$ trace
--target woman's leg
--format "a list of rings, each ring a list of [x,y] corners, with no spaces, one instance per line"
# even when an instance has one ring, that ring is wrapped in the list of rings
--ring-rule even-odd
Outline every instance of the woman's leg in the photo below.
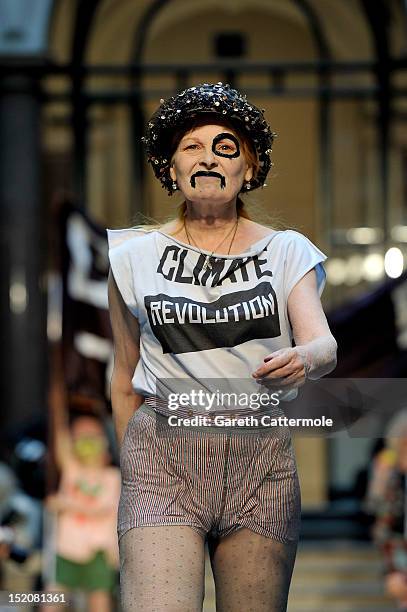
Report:
[[[296,541],[285,544],[256,533],[246,528],[242,528],[225,537],[217,540],[210,539],[208,543],[215,583],[217,612],[236,612],[242,610],[246,612],[286,612],[288,593],[295,561],[297,546]]]
[[[130,529],[120,538],[120,583],[122,612],[201,612],[204,597],[205,551],[203,538],[192,527],[181,525],[167,526],[161,525],[152,527],[138,527]]]
[[[99,590],[90,592],[88,596],[88,612],[110,612],[112,608],[111,596],[108,591],[103,591]]]
[[[61,585],[54,582],[45,585],[44,592],[49,593],[54,593],[57,599],[63,593],[63,603],[54,603],[46,604],[39,606],[40,612],[64,612],[72,606],[71,596],[70,592],[65,585]]]

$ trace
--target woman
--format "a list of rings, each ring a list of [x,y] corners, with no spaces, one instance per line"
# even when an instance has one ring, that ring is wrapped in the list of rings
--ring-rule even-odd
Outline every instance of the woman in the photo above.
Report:
[[[58,415],[58,426],[55,431],[56,458],[61,474],[60,486],[57,492],[47,497],[47,509],[57,514],[55,584],[49,588],[72,591],[81,591],[86,595],[87,609],[91,612],[109,612],[112,608],[112,596],[116,588],[119,561],[116,535],[117,509],[120,492],[120,474],[118,469],[110,464],[110,456],[107,437],[99,417],[94,414],[76,414],[69,429],[62,421],[63,415]],[[52,609],[61,609],[57,603]]]
[[[405,514],[406,495],[407,453],[407,410],[403,409],[394,415],[387,427],[386,436],[386,445],[375,457],[373,462],[371,478],[365,502],[365,509],[370,514],[375,515],[375,521],[372,530],[372,537],[383,556],[385,585],[386,592],[396,600],[398,609],[407,612],[407,526]]]
[[[297,472],[290,436],[286,430],[278,430],[278,435],[259,435],[262,427],[230,427],[227,431],[216,425],[217,412],[235,418],[254,414],[250,406],[220,404],[220,410],[210,410],[189,391],[187,406],[180,394],[188,385],[215,393],[217,387],[252,397],[257,390],[278,390],[282,399],[305,382],[305,377],[319,378],[336,366],[336,343],[331,334],[319,300],[326,277],[321,263],[327,258],[305,237],[294,231],[276,231],[251,221],[238,194],[263,186],[269,169],[273,135],[262,113],[237,91],[220,83],[192,87],[162,103],[148,124],[147,152],[155,174],[170,194],[179,189],[184,199],[180,216],[157,229],[108,230],[110,250],[109,300],[115,347],[115,363],[111,383],[111,398],[117,434],[121,447],[122,490],[118,527],[121,562],[121,587],[123,610],[201,611],[204,592],[204,543],[207,538],[215,582],[217,611],[285,611],[298,540],[300,516],[300,497]],[[170,425],[174,397],[180,399],[175,413],[183,425],[187,418],[208,416],[209,421],[182,428]],[[262,409],[273,413],[273,405]]]

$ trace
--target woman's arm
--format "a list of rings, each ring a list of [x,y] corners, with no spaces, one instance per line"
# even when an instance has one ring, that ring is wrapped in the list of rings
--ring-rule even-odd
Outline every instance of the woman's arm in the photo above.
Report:
[[[331,372],[336,366],[337,343],[332,335],[318,294],[315,269],[312,269],[302,277],[289,294],[287,306],[289,319],[291,324],[296,347],[284,348],[274,352],[264,358],[264,365],[260,366],[252,375],[257,379],[271,379],[280,385],[299,386],[304,383],[306,378],[317,379]]]
[[[297,351],[303,358],[307,372],[307,378],[317,379],[329,373],[337,366],[337,344],[335,339],[332,335],[323,309],[317,287],[315,270],[312,269],[295,285],[288,298],[288,314],[292,328]]]
[[[82,501],[78,501],[77,499],[73,499],[72,496],[67,495],[63,492],[60,491],[55,494],[49,495],[46,499],[46,503],[47,509],[53,512],[64,513],[75,513],[95,517],[107,515],[107,509],[111,510],[106,506],[95,506],[92,504],[87,504]]]
[[[65,383],[63,379],[63,363],[62,348],[60,343],[55,343],[51,348],[51,364],[49,392],[49,418],[50,448],[52,452],[52,457],[59,471],[63,471],[66,465],[71,459],[73,453],[72,448],[70,431],[68,419],[68,414],[67,399],[65,391]]]
[[[93,517],[103,517],[110,514],[112,511],[116,510],[120,495],[120,489],[121,483],[119,470],[116,468],[104,468],[111,471],[115,469],[114,477],[105,478],[103,490],[95,497],[90,499],[85,499],[79,495],[72,494],[72,492],[67,494],[66,488],[60,488],[56,494],[50,495],[46,498],[46,503],[47,507],[50,511],[63,513],[64,512],[80,514]]]
[[[114,364],[111,382],[111,400],[114,426],[119,447],[121,446],[129,419],[144,401],[144,397],[135,393],[132,384],[133,374],[140,357],[139,345],[140,339],[140,334],[138,321],[131,313],[124,302],[110,269],[108,280],[108,290],[109,310],[114,342]]]

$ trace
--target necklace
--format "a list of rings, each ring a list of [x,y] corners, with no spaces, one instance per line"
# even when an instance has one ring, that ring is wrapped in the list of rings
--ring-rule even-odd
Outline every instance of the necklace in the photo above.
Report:
[[[186,226],[185,219],[184,220],[184,229],[189,243],[191,246],[191,239],[193,244],[197,247],[202,256],[205,256],[205,261],[203,267],[205,271],[207,268],[212,269],[213,266],[211,262],[214,253],[229,236],[233,232],[232,240],[229,246],[228,252],[227,254],[229,255],[232,245],[234,241],[237,230],[239,220],[239,216],[232,228],[224,237],[218,245],[213,250],[210,255],[205,255],[193,239],[189,233]]]

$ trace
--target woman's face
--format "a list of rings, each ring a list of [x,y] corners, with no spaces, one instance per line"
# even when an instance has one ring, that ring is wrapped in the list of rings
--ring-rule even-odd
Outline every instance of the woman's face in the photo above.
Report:
[[[103,428],[99,422],[93,418],[84,416],[76,419],[72,425],[71,434],[74,452],[78,460],[85,464],[90,465],[104,463],[106,456],[108,446],[106,437]]]
[[[223,203],[233,201],[241,189],[243,182],[251,179],[253,174],[252,168],[248,165],[242,149],[241,142],[235,132],[229,128],[218,124],[208,124],[196,128],[186,133],[182,138],[173,156],[170,170],[171,178],[176,181],[180,190],[188,201],[195,202],[209,201]]]

